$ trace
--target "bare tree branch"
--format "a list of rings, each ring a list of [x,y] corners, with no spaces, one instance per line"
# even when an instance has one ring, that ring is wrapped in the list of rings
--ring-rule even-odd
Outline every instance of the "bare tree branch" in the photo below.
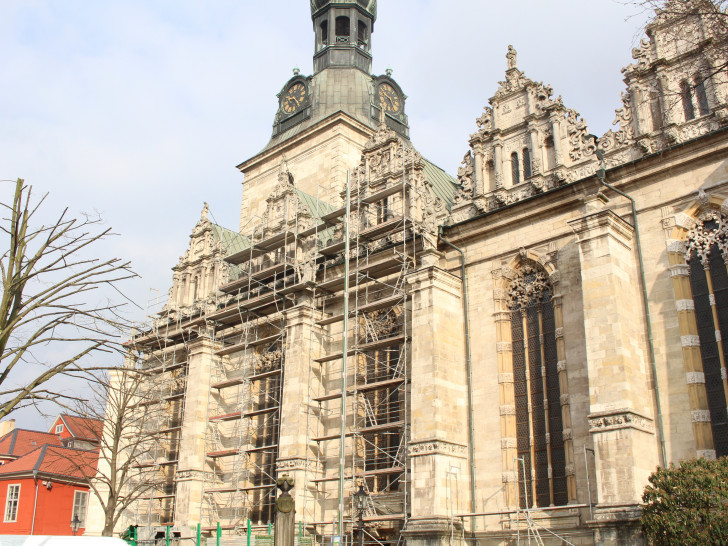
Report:
[[[121,312],[123,305],[102,299],[105,288],[109,287],[123,296],[118,286],[122,281],[135,277],[129,263],[116,258],[102,260],[92,255],[112,233],[110,228],[99,230],[101,218],[86,216],[82,219],[69,218],[68,209],[63,210],[50,225],[38,225],[36,219],[46,196],[33,203],[31,187],[17,179],[12,203],[0,203],[7,213],[1,228],[9,245],[0,257],[0,272],[3,290],[0,302],[0,419],[16,409],[41,400],[70,401],[73,397],[49,390],[46,384],[59,375],[64,375],[90,364],[98,354],[109,353],[123,354],[121,338],[128,325]],[[28,380],[28,365],[34,364],[43,367]],[[39,353],[50,353],[51,346],[54,357],[40,358]],[[101,303],[93,304],[92,298],[98,298]]]

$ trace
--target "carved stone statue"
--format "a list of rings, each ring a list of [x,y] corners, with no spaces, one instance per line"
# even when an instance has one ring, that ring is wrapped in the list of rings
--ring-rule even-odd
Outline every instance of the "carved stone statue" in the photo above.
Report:
[[[508,63],[508,69],[512,69],[517,67],[517,52],[513,46],[509,44],[508,49],[506,56]]]
[[[209,206],[207,202],[204,202],[204,205],[201,214],[201,219],[202,221],[206,221],[208,220]]]

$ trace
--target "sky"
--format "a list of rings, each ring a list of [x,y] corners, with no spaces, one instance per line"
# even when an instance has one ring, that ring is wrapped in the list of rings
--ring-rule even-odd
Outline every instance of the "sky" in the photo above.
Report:
[[[314,39],[309,3],[304,0],[115,0],[1,0],[0,15],[0,180],[25,179],[37,193],[50,193],[44,209],[50,214],[68,207],[73,215],[97,211],[118,235],[105,242],[99,253],[131,260],[140,278],[125,285],[124,292],[139,305],[128,310],[135,319],[143,320],[150,300],[165,295],[171,284],[171,268],[188,247],[188,236],[208,201],[213,222],[237,230],[243,178],[234,166],[258,153],[269,140],[279,92],[298,66],[303,74],[311,74]],[[551,84],[566,106],[580,112],[594,134],[609,130],[624,87],[620,70],[629,63],[647,16],[633,5],[617,0],[381,0],[372,38],[374,74],[390,69],[408,97],[406,104],[412,142],[423,155],[454,175],[468,147],[468,136],[477,130],[475,122],[505,76],[507,47],[511,43],[518,52],[518,66],[531,79]],[[24,426],[43,426],[47,422],[31,409],[12,415]],[[0,196],[6,204],[13,188],[10,182],[0,182]]]

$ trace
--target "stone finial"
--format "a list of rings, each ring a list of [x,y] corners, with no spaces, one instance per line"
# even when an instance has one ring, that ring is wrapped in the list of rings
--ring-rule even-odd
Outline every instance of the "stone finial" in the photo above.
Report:
[[[388,77],[392,77],[391,76],[393,72],[393,69],[390,67],[388,67],[385,72]]]
[[[201,221],[207,221],[208,219],[209,210],[209,206],[207,202],[204,202],[204,205],[201,214]]]
[[[298,76],[300,74],[300,70],[297,66],[293,68],[293,74],[294,76]]]
[[[508,69],[513,69],[517,67],[517,52],[512,45],[508,45],[508,50],[506,56],[508,63]]]

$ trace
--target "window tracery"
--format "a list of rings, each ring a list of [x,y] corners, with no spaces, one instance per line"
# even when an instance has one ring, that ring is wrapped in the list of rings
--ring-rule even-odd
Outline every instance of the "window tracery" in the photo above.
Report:
[[[506,303],[511,315],[511,334],[516,423],[516,439],[518,458],[524,460],[523,470],[519,470],[519,502],[521,507],[560,505],[568,503],[566,464],[561,404],[562,400],[559,379],[555,316],[553,301],[553,288],[545,271],[536,265],[525,264],[510,285],[507,296]]]
[[[726,354],[728,354],[728,270],[726,266],[728,259],[728,219],[717,210],[707,210],[700,215],[695,223],[687,234],[685,258],[689,268],[689,277],[694,307],[710,420],[715,452],[718,457],[728,455],[728,423],[726,369]]]

